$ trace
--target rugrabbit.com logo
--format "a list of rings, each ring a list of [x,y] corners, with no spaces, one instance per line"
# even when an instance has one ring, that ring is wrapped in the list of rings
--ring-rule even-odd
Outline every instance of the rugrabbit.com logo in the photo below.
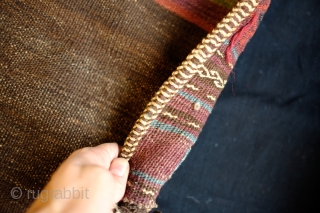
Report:
[[[18,199],[22,198],[23,195],[25,195],[24,198],[30,199],[35,200],[33,199],[38,199],[42,201],[42,202],[46,202],[51,199],[89,199],[89,190],[86,188],[76,189],[73,187],[68,189],[64,188],[60,190],[23,190],[19,187],[16,187],[12,188],[10,193],[12,198],[17,200]]]

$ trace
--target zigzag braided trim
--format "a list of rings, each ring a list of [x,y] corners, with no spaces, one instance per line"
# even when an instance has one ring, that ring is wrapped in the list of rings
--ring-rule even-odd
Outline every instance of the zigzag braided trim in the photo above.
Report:
[[[202,40],[202,43],[197,46],[180,66],[176,69],[168,79],[160,88],[153,97],[140,117],[136,122],[125,142],[120,156],[128,160],[132,157],[137,146],[143,135],[145,135],[150,126],[150,123],[157,118],[157,117],[162,111],[165,106],[178,91],[202,68],[204,63],[209,59],[222,44],[228,38],[234,33],[242,21],[252,13],[259,3],[259,0],[240,0],[232,10],[217,26],[207,37]]]

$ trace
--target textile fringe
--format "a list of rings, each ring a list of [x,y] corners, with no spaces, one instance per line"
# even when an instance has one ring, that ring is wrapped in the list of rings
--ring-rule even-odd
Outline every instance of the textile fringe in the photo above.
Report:
[[[132,204],[125,202],[121,202],[117,205],[119,206],[113,210],[113,213],[148,213],[149,211],[149,210],[143,207],[141,208],[136,205],[137,204]],[[155,212],[152,213],[161,213],[157,211]]]

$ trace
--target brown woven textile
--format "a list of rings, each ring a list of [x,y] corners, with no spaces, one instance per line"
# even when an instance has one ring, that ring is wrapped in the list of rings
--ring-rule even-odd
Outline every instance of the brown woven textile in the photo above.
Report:
[[[189,152],[226,81],[232,67],[247,41],[252,35],[262,14],[256,6],[265,1],[262,12],[267,8],[269,0],[242,0],[234,7],[221,8],[229,0],[216,0],[217,12],[210,22],[210,26],[215,26],[220,21],[215,30],[204,39],[205,31],[179,17],[184,17],[192,21],[187,10],[174,9],[171,13],[151,0],[126,0],[121,2],[100,0],[94,1],[75,0],[67,1],[50,0],[37,2],[30,0],[19,1],[5,0],[0,3],[0,165],[0,212],[23,212],[37,195],[52,173],[65,158],[76,149],[87,146],[93,146],[110,141],[115,141],[121,144],[127,136],[122,155],[128,159],[132,157],[127,193],[116,212],[146,212],[156,206],[155,199],[163,183],[170,178],[172,173]],[[157,142],[161,149],[156,149],[148,143],[158,139],[165,143],[165,147]],[[167,164],[156,171],[152,169],[162,162]],[[168,1],[161,1],[165,7],[171,7]],[[138,116],[141,115],[130,133],[129,132]],[[169,154],[164,161],[156,159]],[[202,39],[202,44],[189,53]],[[171,155],[165,150],[178,150]],[[148,102],[148,107],[142,112]]]
[[[0,171],[0,212],[23,212],[32,201],[31,195],[35,196],[49,179],[51,174],[70,153],[79,148],[87,146],[93,146],[110,141],[123,142],[135,122],[155,92],[206,34],[204,30],[186,21],[149,0],[106,1],[102,0],[55,0],[39,1],[27,0],[21,1],[5,0],[0,2]],[[20,187],[23,195],[18,199],[13,199],[10,194],[13,187]]]

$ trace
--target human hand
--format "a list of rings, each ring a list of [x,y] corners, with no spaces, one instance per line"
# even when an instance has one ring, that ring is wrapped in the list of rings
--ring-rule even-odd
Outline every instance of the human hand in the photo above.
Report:
[[[129,171],[129,166],[128,161],[122,158],[118,158],[119,150],[119,146],[115,143],[108,143],[93,147],[88,147],[80,149],[71,154],[60,166],[52,176],[49,182],[31,206],[27,213],[66,213],[64,212],[73,213],[91,212],[100,213],[111,213],[115,203],[120,201],[124,194]]]

